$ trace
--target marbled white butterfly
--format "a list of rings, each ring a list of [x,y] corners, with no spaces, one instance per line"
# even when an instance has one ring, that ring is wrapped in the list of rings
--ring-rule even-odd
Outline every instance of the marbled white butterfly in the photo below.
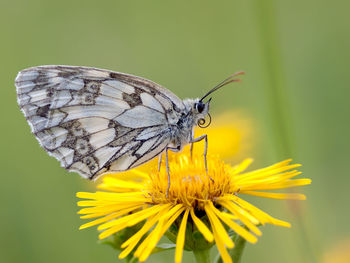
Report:
[[[54,65],[29,68],[19,72],[15,82],[17,89],[18,103],[41,146],[51,155],[58,159],[67,170],[77,172],[84,177],[93,179],[106,172],[118,172],[125,171],[138,166],[156,157],[164,152],[166,160],[166,167],[169,175],[168,159],[167,150],[179,151],[187,144],[205,140],[204,160],[206,166],[207,140],[206,134],[195,139],[193,129],[195,125],[206,127],[205,118],[209,113],[210,98],[206,103],[202,101],[211,93],[229,83],[238,80],[233,78],[243,72],[234,74],[222,82],[201,98],[180,100],[175,94],[155,83],[140,77],[96,68]],[[168,180],[168,189],[171,184]]]

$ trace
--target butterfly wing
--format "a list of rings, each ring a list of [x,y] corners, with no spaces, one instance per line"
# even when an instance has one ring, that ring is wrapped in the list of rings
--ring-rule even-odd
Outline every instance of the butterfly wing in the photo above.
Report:
[[[176,122],[184,108],[182,101],[175,95],[168,90],[153,82],[142,78],[126,74],[93,68],[65,66],[41,66],[23,70],[17,75],[16,82],[18,103],[41,146],[51,155],[58,159],[67,170],[79,172],[83,176],[91,179],[105,172],[118,172],[130,169],[150,160],[163,151],[170,141],[171,135],[169,124]]]

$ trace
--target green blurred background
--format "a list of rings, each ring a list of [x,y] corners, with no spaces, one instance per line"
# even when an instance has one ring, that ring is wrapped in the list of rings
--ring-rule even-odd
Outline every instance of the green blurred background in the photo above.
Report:
[[[75,191],[92,190],[93,186],[76,175],[65,172],[54,158],[49,157],[38,145],[16,103],[14,80],[18,71],[31,66],[51,64],[83,65],[110,69],[142,76],[160,83],[182,97],[198,97],[232,73],[241,70],[246,72],[242,84],[231,85],[216,93],[211,108],[214,121],[217,114],[228,109],[238,109],[251,118],[256,129],[255,149],[250,156],[256,159],[254,166],[259,167],[290,157],[303,164],[304,176],[313,179],[312,185],[301,190],[308,195],[308,200],[296,204],[277,200],[248,199],[270,214],[293,223],[291,230],[267,225],[263,230],[263,235],[256,245],[248,245],[243,257],[243,262],[322,262],[323,255],[350,238],[349,213],[349,149],[350,119],[349,115],[350,23],[349,17],[350,1],[276,1],[227,1],[163,1],[159,0],[137,1],[103,0],[89,1],[1,0],[0,5],[1,138],[1,172],[0,195],[1,203],[0,262],[117,262],[117,255],[110,247],[97,244],[97,232],[95,228],[77,231],[82,222],[77,214]],[[151,255],[149,262],[173,262],[173,252]],[[192,253],[185,252],[185,262],[192,262]]]

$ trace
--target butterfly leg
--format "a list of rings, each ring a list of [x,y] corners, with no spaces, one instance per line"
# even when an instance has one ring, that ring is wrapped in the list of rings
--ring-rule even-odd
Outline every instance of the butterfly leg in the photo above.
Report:
[[[165,156],[166,168],[168,179],[168,183],[166,196],[167,198],[169,194],[170,184],[170,174],[169,169],[168,154],[168,150],[172,150],[172,151],[176,152],[180,151],[180,147],[166,147],[165,152]]]
[[[202,135],[202,136],[195,138],[192,139],[190,143],[191,143],[192,146],[193,144],[193,143],[201,141],[204,139],[205,141],[205,147],[204,152],[203,156],[204,154],[204,159],[206,172],[208,175],[207,160],[207,156],[208,142],[207,135]],[[208,177],[213,181],[214,181],[210,176]]]
[[[170,182],[169,164],[168,161],[168,148],[166,148],[165,151],[165,156],[166,168],[168,179],[168,184],[167,188],[166,197],[168,197],[169,196]]]
[[[206,172],[208,172],[207,165],[207,152],[208,144],[207,135],[202,135],[202,136],[195,138],[193,138],[190,142],[192,147],[193,143],[201,141],[204,139],[205,141],[205,147],[204,152],[203,156],[204,154],[205,166]]]
[[[191,162],[193,159],[193,145],[194,147],[193,142],[191,142],[190,146],[190,152]],[[194,136],[194,131],[192,131],[191,136],[191,141],[193,140]]]
[[[193,159],[193,142],[191,142],[190,147],[190,152],[191,162]]]
[[[162,159],[162,153],[159,154],[158,167],[158,172],[160,172]]]

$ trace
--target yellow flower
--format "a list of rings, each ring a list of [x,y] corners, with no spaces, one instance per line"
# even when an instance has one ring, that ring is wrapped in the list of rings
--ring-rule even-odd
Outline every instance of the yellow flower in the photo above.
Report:
[[[267,223],[286,227],[290,227],[289,223],[276,219],[244,200],[237,195],[246,194],[279,199],[305,199],[305,195],[293,193],[270,193],[261,191],[280,189],[310,184],[311,180],[307,179],[291,179],[301,173],[293,169],[301,165],[295,164],[290,164],[290,159],[262,169],[249,172],[244,172],[252,160],[248,159],[233,167],[213,156],[208,156],[208,174],[206,174],[202,155],[194,155],[192,161],[188,154],[179,154],[169,162],[171,182],[169,194],[166,194],[168,185],[167,174],[163,165],[160,172],[145,173],[136,169],[131,171],[139,180],[132,181],[106,175],[98,188],[102,190],[95,193],[79,192],[77,197],[91,200],[78,202],[79,206],[88,206],[78,211],[84,219],[99,218],[81,226],[80,229],[98,225],[98,230],[102,231],[98,238],[103,239],[124,229],[143,222],[142,227],[120,246],[124,250],[120,253],[119,258],[124,258],[132,252],[142,262],[146,260],[161,238],[175,221],[179,222],[176,240],[175,262],[181,262],[183,249],[187,241],[185,237],[187,224],[193,224],[208,242],[212,244],[215,242],[224,262],[233,262],[226,248],[233,248],[234,244],[226,229],[230,228],[251,243],[255,243],[262,233],[257,226]],[[205,216],[208,220],[202,220]]]
[[[348,236],[347,238],[342,240],[338,241],[329,248],[327,250],[323,258],[322,262],[325,263],[348,263],[350,260],[350,239]]]

